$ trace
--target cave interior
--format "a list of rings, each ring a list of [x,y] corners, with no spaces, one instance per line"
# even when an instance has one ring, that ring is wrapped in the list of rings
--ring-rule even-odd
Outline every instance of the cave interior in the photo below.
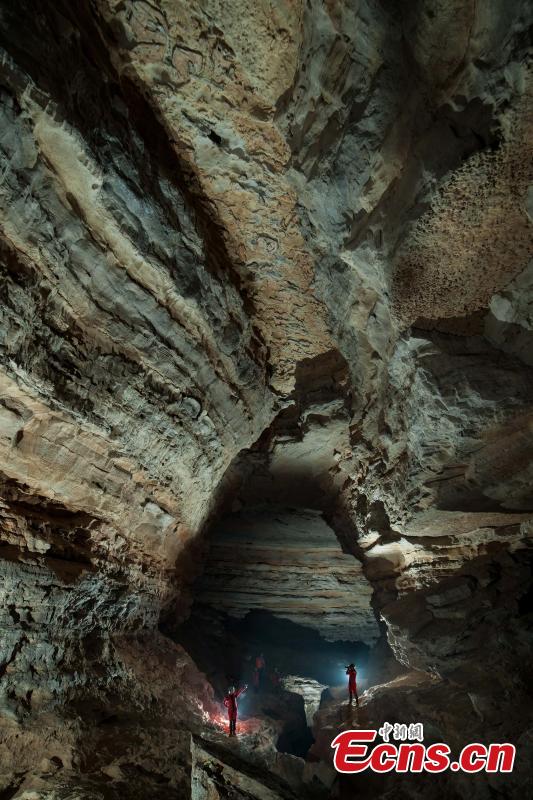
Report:
[[[533,230],[533,8],[530,0],[233,0],[0,0],[0,800],[478,800],[519,800],[533,796]],[[334,767],[331,741],[343,731],[378,729],[385,723],[424,724],[424,744],[446,742],[455,754],[469,742],[512,742],[517,756],[512,773],[339,773]],[[236,737],[230,737],[224,699],[228,686],[243,686]],[[357,666],[359,705],[348,702],[346,666]],[[257,686],[256,659],[262,653],[266,666]]]

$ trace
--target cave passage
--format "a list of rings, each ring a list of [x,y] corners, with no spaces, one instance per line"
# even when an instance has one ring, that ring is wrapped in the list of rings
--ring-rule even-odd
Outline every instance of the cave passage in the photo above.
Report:
[[[327,0],[0,0],[0,800],[520,800],[533,796],[533,60],[533,3],[526,0]],[[517,749],[516,768],[509,774],[336,773],[332,740],[342,730],[379,730],[385,723],[422,723],[428,742],[449,744],[455,757],[469,743],[511,742]],[[245,683],[251,688],[238,699],[237,737],[228,737],[227,687]],[[345,665],[356,663],[359,704],[350,703]],[[263,652],[267,665],[262,688],[254,691],[255,660]]]
[[[255,717],[271,722],[277,732],[274,737],[278,751],[305,758],[314,740],[312,729],[314,715],[324,701],[346,694],[346,664],[357,663],[360,693],[369,680],[369,654],[376,637],[376,625],[371,606],[372,590],[364,576],[360,562],[352,555],[344,552],[335,533],[318,509],[271,506],[253,508],[227,515],[215,523],[209,537],[209,546],[203,572],[193,585],[193,605],[188,620],[181,625],[175,635],[213,686],[218,700],[222,700],[228,686],[248,684],[250,690],[239,699],[239,718]],[[255,660],[262,653],[267,663],[260,688],[254,682]]]
[[[344,666],[355,659],[361,668],[366,665],[369,648],[378,640],[379,632],[371,604],[373,589],[364,576],[361,563],[351,554],[344,552],[336,535],[319,510],[270,506],[257,507],[226,515],[214,524],[208,540],[208,550],[203,572],[193,585],[193,606],[190,618],[181,628],[178,636],[217,689],[223,690],[222,682],[252,679],[252,662],[257,653],[264,652],[271,670],[277,667],[283,675],[298,675],[328,686],[339,686],[345,682]]]
[[[253,611],[240,620],[220,613],[209,607],[198,604],[194,606],[189,619],[179,627],[174,637],[184,646],[215,687],[223,691],[231,681],[252,683],[253,660],[257,654],[264,653],[268,673],[277,666],[282,676],[296,675],[313,680],[327,687],[338,687],[346,683],[345,665],[353,661],[357,663],[360,685],[367,685],[371,678],[367,673],[370,649],[365,643],[344,641],[328,642],[317,631],[274,616],[270,611]]]
[[[248,692],[238,701],[241,718],[257,716],[281,722],[283,726],[275,744],[279,751],[305,758],[314,739],[311,727],[313,711],[318,709],[322,701],[328,699],[332,689],[339,697],[344,695],[346,682],[345,667],[351,660],[357,664],[360,690],[364,690],[370,679],[367,669],[371,668],[370,648],[362,642],[328,642],[315,630],[277,617],[266,611],[252,611],[242,619],[233,618],[207,606],[195,604],[189,618],[176,632],[175,637],[185,648],[201,671],[205,673],[220,700],[230,684],[249,684]],[[266,676],[260,691],[255,692],[253,684],[255,657],[261,653],[265,656]],[[272,681],[273,670],[277,668],[281,677],[281,685],[278,689]]]

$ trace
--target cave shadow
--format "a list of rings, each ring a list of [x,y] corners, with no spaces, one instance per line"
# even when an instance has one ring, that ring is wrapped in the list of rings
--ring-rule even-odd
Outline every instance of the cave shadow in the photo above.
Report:
[[[277,740],[276,745],[277,752],[293,755],[305,759],[309,750],[314,743],[315,739],[311,731],[307,726],[303,709],[303,701],[302,708],[303,718],[299,724],[295,725],[286,725]]]
[[[344,682],[345,665],[353,661],[366,665],[368,659],[369,647],[363,643],[342,641],[329,642],[316,630],[276,616],[269,611],[251,611],[241,620],[228,617],[227,624],[228,628],[244,645],[248,652],[259,651],[264,653],[272,668],[277,666],[283,674],[294,674],[314,680],[327,686],[336,686]]]
[[[276,616],[269,611],[251,611],[242,619],[233,618],[208,606],[195,603],[189,618],[176,629],[172,637],[182,645],[191,656],[200,670],[206,674],[215,688],[223,693],[230,682],[246,682],[252,685],[255,656],[262,652],[265,657],[268,689],[271,685],[270,676],[274,668],[278,668],[282,676],[296,675],[316,681],[328,687],[341,686],[345,681],[345,666],[353,660],[363,672],[367,666],[370,649],[365,643],[341,641],[328,642],[315,630]]]
[[[267,611],[252,611],[240,620],[195,602],[189,618],[173,632],[173,638],[185,648],[197,666],[207,677],[221,701],[229,685],[249,685],[248,692],[239,700],[239,709],[243,719],[250,716],[261,717],[279,723],[275,744],[277,751],[305,758],[315,739],[306,719],[304,699],[299,693],[285,690],[273,680],[274,668],[278,669],[282,679],[290,675],[317,682],[323,686],[320,702],[331,700],[330,688],[344,685],[346,681],[345,666],[353,660],[364,674],[371,649],[363,643],[338,641],[328,642],[315,630],[278,617]],[[256,691],[253,684],[255,658],[261,652],[264,656],[266,665],[264,682]]]

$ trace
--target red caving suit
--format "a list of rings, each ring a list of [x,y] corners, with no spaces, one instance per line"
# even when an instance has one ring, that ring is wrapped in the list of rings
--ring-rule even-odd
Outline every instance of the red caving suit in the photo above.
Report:
[[[237,719],[238,709],[237,698],[245,691],[245,687],[243,687],[232,693],[227,694],[224,699],[224,704],[228,710],[228,717],[229,721]]]

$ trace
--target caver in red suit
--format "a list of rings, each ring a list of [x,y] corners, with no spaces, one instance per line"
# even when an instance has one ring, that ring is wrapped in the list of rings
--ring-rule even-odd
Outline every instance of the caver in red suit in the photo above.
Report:
[[[357,684],[356,682],[357,672],[353,663],[346,668],[346,673],[349,677],[348,684],[349,695],[351,704],[353,702],[353,698],[355,697],[357,706],[359,705],[358,701]]]
[[[236,735],[236,724],[238,713],[238,707],[237,698],[247,690],[247,684],[241,688],[237,690],[233,686],[229,688],[228,694],[224,697],[224,704],[228,711],[229,727],[229,736]]]

